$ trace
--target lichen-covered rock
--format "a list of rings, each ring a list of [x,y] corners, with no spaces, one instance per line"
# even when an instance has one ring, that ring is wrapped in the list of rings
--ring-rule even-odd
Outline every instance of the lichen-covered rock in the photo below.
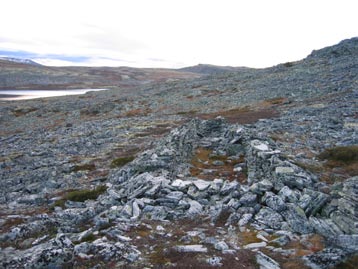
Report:
[[[345,233],[350,234],[358,234],[358,177],[354,177],[349,179],[344,182],[342,192],[340,193],[341,197],[338,201],[338,205],[337,210],[333,211],[330,215],[332,219]]]
[[[255,220],[261,224],[266,225],[264,226],[269,227],[275,229],[280,229],[284,220],[283,220],[282,216],[270,208],[266,207],[263,207],[255,216]]]
[[[321,251],[305,257],[307,265],[311,267],[312,268],[320,268],[318,269],[330,268],[342,261],[347,255],[347,254],[344,250],[336,248],[327,248]]]

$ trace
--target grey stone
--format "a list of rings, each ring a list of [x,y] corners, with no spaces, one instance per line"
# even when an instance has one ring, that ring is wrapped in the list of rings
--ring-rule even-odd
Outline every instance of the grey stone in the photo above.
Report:
[[[220,266],[218,267],[222,266],[221,260],[222,262],[223,258],[218,256],[214,256],[212,257],[211,257],[206,260],[209,265],[212,266]]]
[[[233,182],[227,181],[225,181],[220,191],[220,194],[223,195],[227,195],[232,192],[238,189],[239,185],[240,184],[236,181],[231,181]]]
[[[290,227],[293,231],[302,234],[306,234],[311,233],[313,232],[313,228],[310,224],[303,210],[299,207],[293,204],[287,204],[287,210],[281,212],[282,215]]]
[[[168,193],[165,197],[165,198],[178,202],[183,198],[184,193],[180,191],[175,191]]]
[[[238,207],[242,204],[236,199],[232,198],[227,204],[227,206],[231,207],[235,209],[240,208]]]
[[[358,250],[358,234],[346,235],[341,234],[334,238],[334,242],[336,245],[348,250],[357,252]]]
[[[189,203],[190,207],[187,212],[187,215],[191,217],[196,217],[194,216],[199,215],[203,213],[203,206],[201,204],[194,200],[191,200],[187,203]]]
[[[136,219],[139,218],[141,211],[138,204],[136,200],[134,200],[132,204],[132,219]]]
[[[239,226],[244,226],[248,224],[251,220],[253,216],[253,214],[249,213],[245,213],[247,214],[243,214],[238,223]]]
[[[133,209],[132,204],[131,206],[128,202],[123,208],[121,212],[122,216],[123,216],[127,218],[131,218],[133,213]]]
[[[272,182],[266,179],[263,180],[258,182],[251,185],[250,187],[250,191],[252,192],[260,195],[266,192],[271,190],[273,187],[273,186]]]
[[[320,211],[323,206],[330,200],[329,195],[319,192],[308,189],[304,189],[304,194],[300,199],[299,203],[297,204],[303,209],[304,209],[305,213],[307,216],[314,215],[319,211]]]
[[[239,200],[239,202],[242,204],[240,205],[247,206],[252,206],[256,204],[257,202],[257,195],[253,193],[249,192],[248,192],[244,194],[243,195]]]
[[[262,200],[270,208],[279,213],[286,209],[287,207],[281,197],[269,192],[267,193],[266,193]]]
[[[215,249],[221,251],[223,251],[229,249],[228,245],[223,241],[219,241],[221,242],[217,242],[214,246]]]
[[[79,255],[80,253],[87,254],[89,253],[90,249],[90,243],[86,242],[83,242],[74,246],[74,253],[75,255]]]
[[[283,235],[279,237],[270,241],[271,244],[279,245],[280,246],[285,246],[288,242],[289,244],[290,240],[288,236],[287,235]]]
[[[301,194],[297,191],[291,190],[288,186],[284,186],[279,192],[278,195],[282,198],[284,202],[297,203],[299,201]]]

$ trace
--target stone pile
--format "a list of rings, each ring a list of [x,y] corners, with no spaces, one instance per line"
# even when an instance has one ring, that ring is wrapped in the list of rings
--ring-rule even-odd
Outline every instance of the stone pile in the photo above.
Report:
[[[14,240],[25,240],[53,226],[54,239],[47,235],[32,242],[29,248],[24,251],[6,248],[2,250],[3,267],[9,268],[24,264],[28,266],[44,264],[56,267],[72,261],[73,257],[94,257],[106,259],[123,259],[129,262],[138,258],[140,254],[131,243],[131,238],[126,237],[123,232],[135,222],[147,219],[162,221],[209,216],[214,223],[225,210],[230,213],[226,222],[227,226],[242,227],[250,225],[256,229],[270,233],[276,232],[304,235],[316,232],[326,237],[328,242],[333,236],[339,240],[331,241],[330,247],[338,251],[344,249],[343,256],[358,249],[357,234],[357,197],[358,181],[357,177],[348,180],[330,194],[321,191],[322,185],[315,176],[294,164],[284,156],[274,143],[260,139],[248,128],[238,125],[228,125],[222,118],[209,121],[193,120],[187,124],[173,131],[158,143],[154,149],[144,152],[133,161],[121,169],[113,171],[107,184],[108,190],[95,201],[67,203],[65,208],[56,207],[53,215],[37,215],[30,224],[22,224],[1,235],[1,241]],[[244,154],[244,162],[237,165],[247,171],[247,181],[241,182],[219,178],[209,181],[194,177],[190,174],[191,161],[196,149],[203,146],[232,160],[237,159]],[[82,242],[83,238],[92,233],[96,233],[103,228],[105,236],[92,242]],[[91,227],[80,233],[79,227],[91,222]],[[216,244],[215,249],[227,249],[226,242]],[[248,245],[247,249],[267,246],[264,242],[257,245]],[[318,253],[308,258],[312,264],[320,254]],[[243,173],[243,169],[235,169],[233,173]],[[178,245],[178,249],[187,249]],[[265,256],[259,255],[260,261]]]

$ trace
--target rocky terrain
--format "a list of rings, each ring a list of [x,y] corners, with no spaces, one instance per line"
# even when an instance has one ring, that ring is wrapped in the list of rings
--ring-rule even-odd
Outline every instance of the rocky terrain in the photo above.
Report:
[[[352,38],[330,47],[314,51],[305,59],[264,69],[244,68],[215,72],[187,79],[121,87],[112,84],[111,90],[77,96],[8,102],[0,102],[0,259],[2,268],[274,268],[356,268],[358,245],[358,101],[358,38]]]

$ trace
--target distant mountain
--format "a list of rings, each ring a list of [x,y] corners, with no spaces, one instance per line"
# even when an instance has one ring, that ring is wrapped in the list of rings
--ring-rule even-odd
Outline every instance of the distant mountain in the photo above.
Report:
[[[206,64],[198,64],[198,65],[187,67],[179,69],[177,70],[182,71],[195,73],[204,74],[215,74],[227,72],[233,72],[238,71],[244,69],[248,69],[245,67],[239,67],[225,66],[221,66]]]
[[[1,60],[12,62],[25,64],[41,66],[42,65],[38,63],[29,59],[24,59],[9,57],[0,57],[0,61]]]

